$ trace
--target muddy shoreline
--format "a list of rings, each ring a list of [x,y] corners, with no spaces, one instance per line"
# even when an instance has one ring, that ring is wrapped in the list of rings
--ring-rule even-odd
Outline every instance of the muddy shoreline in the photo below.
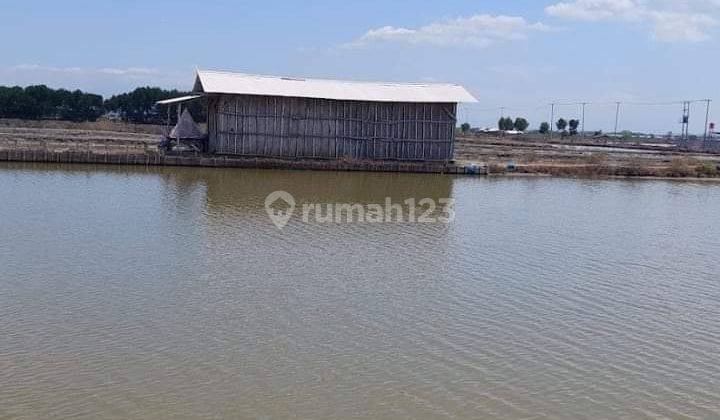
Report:
[[[332,170],[357,170],[477,174],[488,175],[584,177],[622,179],[720,179],[720,153],[670,150],[670,145],[661,142],[651,143],[621,142],[616,139],[545,139],[534,137],[460,136],[456,139],[455,163],[390,162],[335,162],[327,161],[244,158],[208,155],[174,156],[161,154],[157,149],[164,126],[140,126],[114,122],[88,123],[0,120],[0,159],[19,161],[58,161],[71,163],[158,164],[166,165],[255,167]]]

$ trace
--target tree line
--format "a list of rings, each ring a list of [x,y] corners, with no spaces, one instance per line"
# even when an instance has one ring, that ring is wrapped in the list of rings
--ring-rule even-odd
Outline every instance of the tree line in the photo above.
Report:
[[[0,85],[0,118],[35,119],[51,119],[81,122],[86,121],[95,121],[105,115],[112,115],[126,122],[145,124],[163,124],[166,120],[167,108],[155,105],[157,101],[185,95],[189,93],[176,90],[167,90],[155,87],[140,87],[130,92],[112,96],[106,100],[99,94],[87,93],[80,90],[53,89],[44,85],[6,87]],[[186,104],[196,121],[206,121],[205,110],[198,100]],[[172,123],[176,121],[176,113],[170,112]]]
[[[51,89],[44,85],[23,87],[18,86],[12,87],[0,87],[0,117],[5,118],[36,119],[45,119],[49,118],[76,121],[94,121],[104,113],[102,96],[83,92],[79,90],[71,91],[63,89]]]
[[[519,131],[525,131],[529,128],[529,123],[526,118],[519,117],[514,120],[509,117],[502,117],[498,122],[498,128],[503,131],[510,131],[514,130]]]
[[[528,120],[522,117],[518,117],[514,120],[509,117],[501,117],[498,123],[498,129],[502,131],[510,131],[515,130],[524,132],[529,128],[529,124]],[[460,129],[462,133],[468,133],[471,129],[471,125],[466,122],[461,124]]]
[[[512,131],[514,130],[524,132],[529,128],[529,124],[528,120],[522,117],[519,117],[514,120],[509,117],[501,117],[498,122],[498,129],[501,131]],[[580,120],[576,119],[565,120],[564,118],[560,118],[555,124],[556,128],[560,132],[562,136],[574,136],[578,134],[578,129],[580,125]],[[542,122],[539,127],[538,132],[541,134],[549,134],[551,126],[548,122]],[[470,132],[471,128],[470,124],[466,122],[460,125],[461,133],[466,133]]]
[[[570,136],[574,136],[578,134],[578,128],[580,124],[580,120],[574,119],[566,120],[563,118],[559,118],[555,123],[557,130],[564,136],[568,135]],[[550,130],[550,124],[546,122],[542,122],[540,126],[539,132],[542,134],[547,134]]]

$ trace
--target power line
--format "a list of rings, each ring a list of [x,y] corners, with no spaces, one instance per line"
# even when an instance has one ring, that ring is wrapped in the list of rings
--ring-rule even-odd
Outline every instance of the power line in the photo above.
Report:
[[[592,107],[613,106],[615,112],[614,119],[614,133],[617,134],[621,128],[620,123],[626,108],[641,107],[682,106],[683,110],[683,120],[687,120],[687,123],[683,123],[683,134],[689,138],[689,121],[692,104],[704,103],[706,108],[703,135],[704,140],[709,137],[710,111],[711,99],[697,99],[678,101],[625,101],[619,100],[611,102],[601,101],[577,101],[564,99],[537,105],[529,102],[521,107],[513,107],[503,106],[483,108],[477,108],[471,107],[464,109],[466,118],[481,117],[477,114],[487,115],[484,113],[499,113],[502,118],[509,114],[536,114],[544,108],[550,105],[550,135],[554,134],[555,128],[554,120],[559,110],[563,113],[561,108],[574,106],[580,120],[582,133],[587,131],[587,118],[596,110]],[[669,122],[668,118],[664,118],[665,123]],[[605,114],[606,110],[600,114]]]

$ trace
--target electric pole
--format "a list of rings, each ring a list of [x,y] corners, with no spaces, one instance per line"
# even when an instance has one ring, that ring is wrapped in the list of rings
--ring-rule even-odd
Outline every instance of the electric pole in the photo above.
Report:
[[[614,134],[617,135],[618,133],[618,126],[620,111],[621,102],[616,102],[616,114],[615,121]]]
[[[580,105],[582,105],[582,135],[584,138],[585,134],[585,108],[587,104],[584,102]]]
[[[707,104],[706,111],[706,116],[705,123],[704,136],[703,140],[707,142],[708,136],[708,129],[709,119],[710,105],[711,101],[710,99],[706,99],[706,106]]]
[[[551,103],[551,111],[550,124],[549,122],[550,128],[550,138],[552,139],[554,123],[554,115],[555,103]]]
[[[683,104],[682,130],[682,135],[681,133],[682,140],[689,140],[689,128],[690,108],[691,102],[685,101]]]

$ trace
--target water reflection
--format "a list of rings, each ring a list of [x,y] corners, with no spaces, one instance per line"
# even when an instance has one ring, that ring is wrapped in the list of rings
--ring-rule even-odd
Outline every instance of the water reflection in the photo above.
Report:
[[[720,291],[718,277],[720,187],[715,184],[546,179],[485,179],[424,175],[233,170],[221,169],[4,164],[0,165],[0,372],[0,416],[15,418],[213,418],[222,417],[319,418],[574,418],[719,417],[720,398],[715,378],[720,377]],[[382,202],[387,196],[399,202],[409,197],[456,198],[457,218],[452,224],[307,224],[295,219],[281,231],[270,222],[263,205],[266,194],[281,189],[292,193],[301,202]]]

